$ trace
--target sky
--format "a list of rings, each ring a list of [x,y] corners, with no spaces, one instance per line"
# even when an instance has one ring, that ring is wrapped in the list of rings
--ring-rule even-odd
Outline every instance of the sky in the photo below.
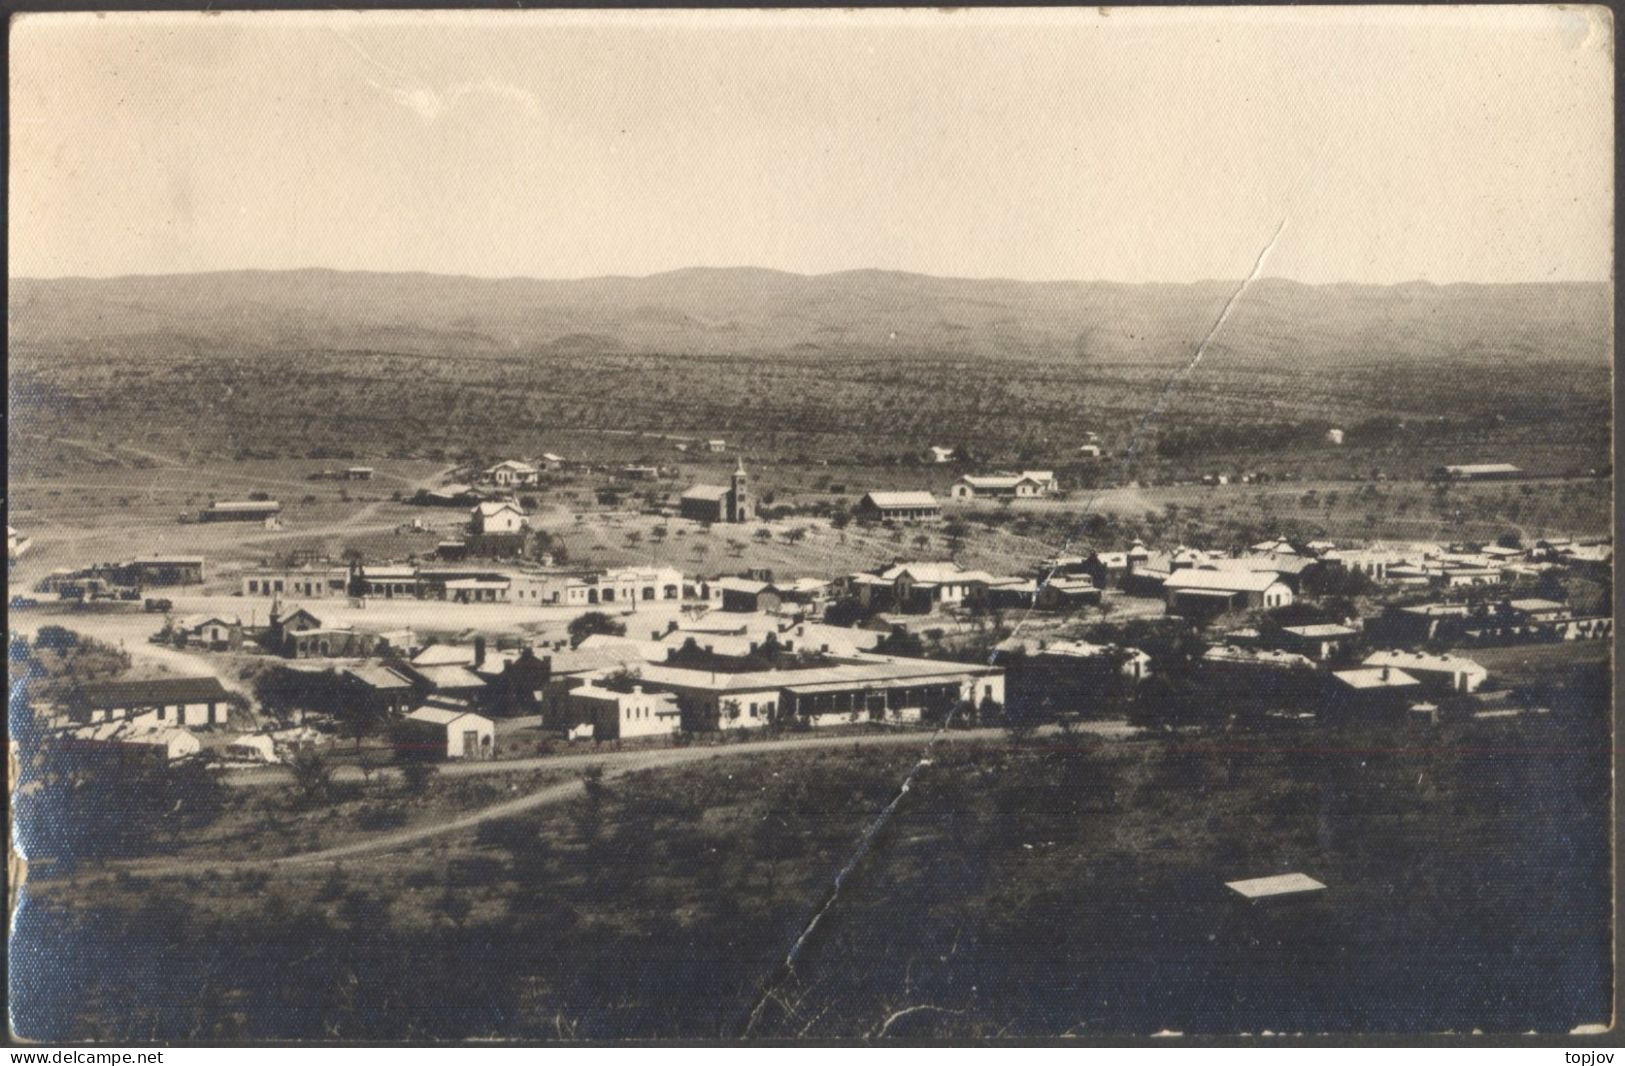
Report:
[[[646,274],[692,266],[760,266],[810,274],[873,267],[963,277],[1178,282],[1246,276],[1284,221],[1263,273],[1308,282],[1608,280],[1612,274],[1612,25],[1604,8],[1512,7],[719,12],[149,13],[22,16],[11,29],[10,274],[42,278],[309,267],[558,278]]]

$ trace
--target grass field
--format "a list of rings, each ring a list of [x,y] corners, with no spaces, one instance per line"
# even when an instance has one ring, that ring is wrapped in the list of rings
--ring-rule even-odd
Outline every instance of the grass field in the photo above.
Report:
[[[922,773],[786,979],[777,968],[852,853],[859,832],[892,798],[915,756],[911,750],[801,753],[629,776],[557,808],[354,865],[160,881],[88,872],[44,891],[25,916],[56,963],[22,975],[13,997],[21,1031],[46,1038],[261,1039],[272,1037],[614,1039],[812,1038],[978,1039],[1112,1034],[1360,1031],[1560,1032],[1607,1017],[1607,741],[1602,729],[1561,714],[1541,719],[1231,739],[952,746]],[[1330,886],[1313,898],[1246,904],[1223,887],[1227,879],[1302,870]]]

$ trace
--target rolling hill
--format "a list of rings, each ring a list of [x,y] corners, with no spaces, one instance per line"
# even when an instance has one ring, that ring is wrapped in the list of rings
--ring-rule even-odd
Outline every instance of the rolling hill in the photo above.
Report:
[[[14,355],[90,346],[106,354],[150,358],[163,350],[259,353],[292,350],[381,350],[408,354],[518,356],[549,351],[748,355],[796,358],[811,352],[929,353],[950,356],[1174,362],[1187,358],[1233,290],[1234,282],[1164,285],[959,279],[869,270],[809,276],[752,268],[694,268],[641,278],[615,277],[560,281],[298,270],[92,279],[12,279],[9,284],[9,329]],[[1405,361],[1444,358],[1607,361],[1611,292],[1606,284],[1315,286],[1268,278],[1252,287],[1216,341],[1217,348],[1251,360]]]

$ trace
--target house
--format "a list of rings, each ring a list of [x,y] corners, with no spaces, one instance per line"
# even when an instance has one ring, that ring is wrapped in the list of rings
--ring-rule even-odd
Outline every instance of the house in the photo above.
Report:
[[[417,701],[416,687],[409,672],[403,668],[377,663],[364,663],[345,666],[338,671],[340,680],[354,698],[376,714],[401,715]]]
[[[441,586],[444,590],[444,598],[449,601],[459,603],[494,603],[507,601],[511,585],[510,579],[506,578],[469,577],[445,580]]]
[[[200,614],[183,617],[174,623],[172,630],[184,644],[214,651],[238,650],[241,646],[243,633],[242,621],[236,617],[229,618],[217,615]]]
[[[1103,453],[1102,447],[1097,443],[1086,443],[1077,447],[1076,452],[1077,455],[1084,458],[1100,458]]]
[[[505,534],[509,535],[521,533],[528,527],[528,516],[524,508],[513,500],[499,501],[486,501],[475,505],[471,511],[471,532],[477,535]]]
[[[567,699],[575,725],[591,723],[595,740],[615,740],[645,737],[669,737],[681,731],[681,714],[675,694],[660,692],[645,692],[641,684],[633,684],[630,692],[615,691],[590,682],[568,691]]]
[[[282,505],[275,500],[255,501],[216,501],[200,512],[198,518],[199,522],[241,521],[262,522],[281,514]]]
[[[620,468],[620,477],[625,480],[640,481],[654,481],[659,478],[660,472],[659,467],[643,465],[629,464]]]
[[[982,571],[968,571],[953,562],[897,563],[874,574],[860,573],[851,575],[843,581],[847,589],[866,607],[881,607],[913,613],[927,613],[940,606],[952,606],[976,599],[984,588],[994,582],[992,575]]]
[[[368,566],[357,564],[350,571],[346,584],[348,593],[365,598],[420,598],[423,592],[419,569],[413,565],[388,565]]]
[[[1465,694],[1477,691],[1487,679],[1488,671],[1481,665],[1469,659],[1448,655],[1439,655],[1393,650],[1384,650],[1373,653],[1364,660],[1364,666],[1389,669],[1413,676],[1432,692]]]
[[[1325,441],[1329,444],[1336,446],[1344,445],[1345,437],[1345,431],[1339,428],[1329,428],[1325,434]]]
[[[1163,582],[1168,612],[1204,616],[1240,609],[1256,609],[1283,606],[1293,602],[1293,592],[1274,570],[1202,569],[1192,567],[1172,571]]]
[[[1018,473],[1004,473],[988,475],[967,475],[959,479],[950,490],[951,497],[958,499],[985,498],[1034,498],[1053,494],[1060,487],[1052,470],[1025,470]]]
[[[548,452],[542,454],[536,464],[539,467],[551,471],[556,471],[562,468],[566,461],[563,456]]]
[[[286,594],[305,599],[340,597],[348,595],[348,571],[343,567],[316,568],[308,566],[295,568],[262,566],[245,568],[240,575],[240,593],[245,596],[265,596],[272,597]]]
[[[194,585],[203,583],[205,574],[205,558],[194,556],[162,556],[123,562],[113,567],[117,584],[158,587]]]
[[[1101,603],[1102,593],[1091,578],[1084,576],[1055,576],[1040,585],[1036,594],[1035,604],[1039,609],[1049,611],[1075,610],[1090,606],[1097,606]]]
[[[320,658],[363,658],[374,654],[380,646],[380,638],[375,634],[363,632],[349,627],[320,627],[295,631],[284,628],[281,641],[274,646],[283,657],[295,659]]]
[[[912,521],[941,519],[941,505],[929,491],[884,491],[866,493],[854,507],[854,513],[860,520],[875,521]]]
[[[150,680],[86,682],[69,698],[69,714],[74,720],[90,724],[125,722],[141,725],[203,727],[226,724],[229,710],[229,695],[218,678],[210,676],[160,678]]]
[[[367,466],[350,466],[344,472],[344,476],[345,480],[357,481],[367,481],[372,480],[374,473],[374,468]]]
[[[1328,623],[1281,627],[1276,642],[1285,649],[1303,654],[1313,659],[1327,661],[1340,655],[1358,635],[1358,631],[1345,625]]]
[[[877,720],[904,721],[919,720],[928,710],[943,709],[959,701],[1004,701],[1004,671],[998,667],[857,653],[799,668],[731,672],[655,664],[641,667],[641,682],[646,688],[676,694],[686,728],[698,731],[758,728],[791,715],[814,727]]]
[[[741,523],[749,521],[753,514],[753,503],[749,496],[746,472],[741,458],[727,486],[696,484],[682,494],[679,501],[679,517],[706,523]]]
[[[120,760],[147,760],[163,764],[173,763],[198,755],[203,748],[200,739],[184,729],[154,725],[141,725],[129,722],[108,722],[96,725],[87,725],[68,731],[64,740],[69,749],[78,755],[105,755]]]
[[[515,460],[506,460],[487,469],[484,473],[485,479],[500,487],[507,488],[535,485],[538,478],[538,471],[531,463]]]
[[[1122,677],[1137,681],[1150,676],[1152,660],[1149,654],[1137,648],[1109,644],[1103,645],[1080,640],[1049,642],[1032,654],[1037,658],[1050,658],[1064,661],[1099,660],[1115,662]]]
[[[778,610],[781,604],[781,598],[776,588],[768,582],[736,577],[726,577],[714,582],[712,587],[721,589],[722,611],[755,613],[762,612],[770,613]]]
[[[722,439],[711,439],[704,442],[704,448],[707,452],[714,453],[721,453],[726,451],[726,442]]]
[[[600,573],[576,573],[551,576],[543,598],[543,602],[574,606],[678,600],[697,590],[694,584],[687,581],[680,571],[667,567],[611,569]]]
[[[492,720],[476,713],[468,706],[452,701],[437,700],[411,711],[392,731],[396,751],[401,758],[482,760],[491,758],[494,752],[495,725]]]
[[[1401,713],[1421,691],[1421,684],[1416,678],[1405,672],[1388,666],[1367,667],[1331,672],[1330,677],[1333,703],[1340,709],[1348,711],[1383,712]]]
[[[553,675],[550,661],[537,656],[533,647],[528,644],[510,658],[505,652],[488,659],[477,672],[487,685],[482,703],[488,714],[508,718],[541,714],[548,687]]]
[[[393,667],[410,680],[420,698],[434,697],[470,700],[483,698],[488,682],[475,671],[484,661],[472,666],[458,664],[426,665],[414,662]]]
[[[955,449],[950,447],[931,446],[923,455],[923,461],[932,464],[944,464],[952,461],[955,457]]]

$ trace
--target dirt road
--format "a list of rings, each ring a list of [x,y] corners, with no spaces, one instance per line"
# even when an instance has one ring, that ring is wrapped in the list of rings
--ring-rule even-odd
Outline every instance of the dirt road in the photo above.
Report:
[[[834,737],[812,737],[745,742],[736,744],[444,765],[439,772],[451,776],[532,769],[583,770],[594,765],[602,768],[604,781],[642,770],[671,768],[717,758],[851,747],[916,746],[924,753],[932,744],[1004,743],[1003,730],[985,728],[932,734],[916,732]],[[224,872],[305,866],[340,861],[361,855],[404,848],[430,838],[473,828],[483,823],[561,803],[582,794],[585,785],[579,780],[550,785],[530,793],[443,822],[380,834],[354,843],[273,859],[227,861],[172,858],[141,860],[118,864],[119,869],[145,876],[188,876],[211,870]],[[1135,732],[1126,722],[1085,723],[1081,731],[1104,737],[1124,737]],[[236,784],[258,783],[289,779],[284,771],[250,771],[245,775],[232,775]]]

